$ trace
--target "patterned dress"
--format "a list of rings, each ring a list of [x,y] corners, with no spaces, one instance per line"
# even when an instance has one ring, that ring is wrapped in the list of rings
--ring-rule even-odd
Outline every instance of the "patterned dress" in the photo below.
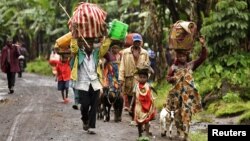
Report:
[[[203,46],[199,56],[196,60],[187,63],[183,65],[181,65],[181,63],[176,60],[175,61],[171,67],[169,68],[167,78],[168,82],[172,83],[173,87],[169,92],[167,99],[167,108],[169,108],[169,110],[174,110],[176,111],[175,118],[175,122],[178,132],[184,132],[185,135],[188,135],[190,124],[192,118],[192,114],[196,113],[202,110],[201,101],[201,99],[195,86],[192,74],[194,70],[195,70],[204,62],[208,55],[206,47]]]
[[[138,83],[135,87],[134,92],[135,90],[136,95],[135,112],[135,120],[137,123],[141,123],[143,124],[148,122],[154,118],[156,113],[156,109],[155,107],[154,100],[153,96],[151,92],[150,85],[148,83],[142,84]]]
[[[177,80],[173,87],[169,92],[167,99],[167,107],[168,109],[177,111],[175,125],[176,123],[176,127],[185,133],[188,133],[189,131],[192,114],[199,112],[202,108],[201,103],[201,99],[196,88],[194,84],[194,81],[192,75],[193,71],[192,71],[191,67],[188,66],[184,68],[179,68],[178,66],[174,65],[173,64],[174,76]]]

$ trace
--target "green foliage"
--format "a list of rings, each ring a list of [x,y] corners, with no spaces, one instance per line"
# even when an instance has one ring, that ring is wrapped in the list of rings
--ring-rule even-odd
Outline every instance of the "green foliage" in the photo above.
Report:
[[[222,101],[217,101],[209,105],[207,112],[213,114],[215,113],[216,118],[217,117],[234,116],[240,115],[239,120],[238,118],[238,123],[241,124],[248,123],[249,125],[250,119],[250,102],[242,102],[242,101],[234,103],[234,102],[229,103],[225,103],[225,102],[221,100]]]
[[[212,123],[213,121],[212,116],[208,116],[209,113],[205,111],[201,111],[203,112],[200,112],[196,114],[193,115],[192,120],[200,122]]]
[[[159,110],[162,108],[164,103],[166,103],[166,99],[168,94],[169,89],[170,91],[171,85],[165,80],[158,84],[154,84],[156,85],[155,89],[157,90],[158,95],[156,96],[155,105],[156,103],[156,108]]]
[[[220,107],[215,113],[215,116],[218,117],[232,116],[239,115],[246,111],[246,110],[250,110],[249,109],[248,105],[247,107],[245,103],[227,103],[229,104],[225,104],[225,105]]]
[[[219,108],[224,106],[225,104],[225,103],[221,101],[217,101],[212,103],[208,106],[207,111],[208,113],[213,114],[218,110],[219,110]]]
[[[68,32],[67,22],[68,18],[64,12],[59,6],[58,3],[62,3],[62,5],[70,7],[72,5],[66,1],[58,0],[53,1],[49,0],[3,0],[0,4],[0,35],[0,44],[3,44],[4,40],[7,36],[13,37],[18,40],[26,43],[28,51],[30,52],[30,57],[35,57],[35,55],[46,54],[46,48],[50,48],[49,44],[53,44],[56,39],[61,36]],[[41,49],[37,50],[39,48],[35,46],[43,46]],[[42,44],[45,43],[46,45]]]
[[[47,60],[46,60],[42,58],[38,58],[33,61],[28,63],[27,66],[27,72],[39,74],[44,75],[52,75],[52,71],[50,66]]]
[[[250,86],[250,53],[244,52],[236,52],[238,53],[233,53],[230,55],[224,55],[219,57],[215,59],[210,59],[208,64],[208,61],[195,71],[194,76],[197,88],[203,98],[206,94],[212,92],[210,91],[220,90],[222,85],[222,82],[226,80],[227,81],[232,85],[236,85],[240,88],[244,89]]]
[[[190,136],[191,141],[207,141],[207,133],[197,132],[192,132],[191,131]]]
[[[144,136],[137,138],[137,141],[150,141],[150,138],[145,136]]]
[[[215,11],[211,12],[210,16],[204,19],[203,26],[201,30],[202,34],[204,34],[208,40],[207,42],[209,47],[211,48],[212,57],[214,57],[225,54],[231,54],[232,52],[239,51],[240,49],[241,40],[245,38],[247,35],[248,23],[249,19],[249,15],[247,12],[247,4],[245,1],[241,0],[222,0],[217,3]]]
[[[250,120],[250,108],[249,106],[249,110],[245,112],[245,113],[241,115],[238,121],[239,124],[248,124],[249,126]],[[250,104],[249,103],[249,105],[250,105]]]
[[[228,93],[224,96],[222,98],[223,101],[227,103],[236,103],[242,101],[242,99],[240,98],[238,93],[234,93],[230,92]]]

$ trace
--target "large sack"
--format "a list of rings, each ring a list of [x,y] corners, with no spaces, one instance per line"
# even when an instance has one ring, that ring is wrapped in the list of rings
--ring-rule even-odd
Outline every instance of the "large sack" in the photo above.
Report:
[[[180,21],[182,20],[178,21],[173,25],[172,26],[170,30],[169,43],[169,48],[172,49],[177,49],[192,50],[193,48],[194,43],[196,34],[197,27],[195,23],[194,22],[184,21]]]
[[[90,3],[85,2],[81,2],[76,8],[73,13],[73,15],[70,19],[68,23],[69,24],[69,28],[72,33],[73,29],[72,25],[74,24],[77,26],[76,30],[77,28],[76,34],[72,35],[76,38],[81,38],[82,35],[85,38],[92,38],[101,37],[107,34],[106,23],[105,24],[106,15],[107,15],[105,11],[101,9],[98,5]]]

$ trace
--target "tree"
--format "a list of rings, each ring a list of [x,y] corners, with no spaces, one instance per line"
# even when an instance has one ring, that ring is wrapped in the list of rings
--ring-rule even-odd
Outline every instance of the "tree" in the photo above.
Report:
[[[44,56],[50,52],[50,48],[54,43],[57,38],[63,35],[68,32],[67,22],[69,21],[67,16],[59,5],[59,2],[66,7],[70,15],[71,15],[73,9],[72,7],[78,3],[78,1],[62,0],[51,1],[49,0],[11,0],[13,1],[5,0],[1,0],[0,7],[0,27],[1,31],[0,36],[0,44],[3,44],[6,38],[6,36],[10,36],[20,41],[25,43],[30,54],[31,59],[35,58],[41,55]]]
[[[221,0],[216,4],[216,8],[214,12],[211,12],[210,16],[209,17],[204,19],[203,27],[200,31],[205,35],[206,35],[208,45],[211,49],[212,54],[212,57],[220,56],[224,54],[231,54],[234,52],[240,51],[242,46],[241,47],[241,43],[247,38],[248,25],[249,19],[249,15],[247,12],[247,4],[245,1],[241,0]]]

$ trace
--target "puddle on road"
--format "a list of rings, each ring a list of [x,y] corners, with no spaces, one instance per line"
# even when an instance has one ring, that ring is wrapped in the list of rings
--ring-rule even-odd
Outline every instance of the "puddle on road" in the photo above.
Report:
[[[2,100],[5,100],[7,95],[9,94],[5,92],[0,92],[0,101],[2,104]]]

